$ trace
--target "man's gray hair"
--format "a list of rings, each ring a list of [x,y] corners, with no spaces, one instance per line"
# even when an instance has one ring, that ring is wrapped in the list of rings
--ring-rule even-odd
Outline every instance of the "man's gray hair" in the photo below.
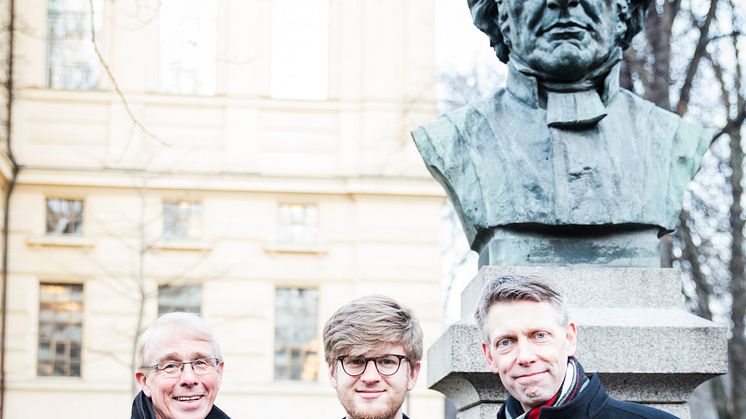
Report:
[[[484,286],[475,311],[474,315],[485,342],[489,344],[489,336],[485,328],[485,322],[490,309],[495,304],[525,301],[542,302],[549,302],[555,310],[561,325],[565,326],[569,325],[569,318],[562,295],[547,281],[536,276],[520,275],[507,275],[491,280]]]
[[[154,342],[163,334],[177,334],[185,338],[198,340],[207,342],[211,344],[213,348],[214,356],[220,360],[222,360],[221,352],[218,344],[209,325],[201,318],[195,314],[183,312],[173,312],[162,315],[147,329],[141,334],[137,342],[136,359],[136,367],[138,371],[145,373],[149,370],[143,368],[156,361],[152,359],[148,359],[149,353]]]
[[[391,298],[380,295],[371,295],[354,300],[337,310],[326,323],[323,330],[323,338],[326,361],[329,365],[333,364],[339,355],[350,355],[357,356],[371,350],[375,351],[377,347],[388,344],[401,344],[406,355],[413,364],[421,360],[423,351],[423,332],[419,323],[410,310],[401,306]]]
[[[502,62],[507,63],[509,59],[510,46],[507,32],[509,28],[507,24],[507,12],[504,7],[501,12],[500,5],[506,0],[467,0],[471,12],[474,25],[488,36],[497,56]],[[619,46],[624,50],[629,46],[633,37],[641,31],[644,25],[645,16],[651,0],[615,0],[620,21],[626,24],[626,29],[619,42]]]

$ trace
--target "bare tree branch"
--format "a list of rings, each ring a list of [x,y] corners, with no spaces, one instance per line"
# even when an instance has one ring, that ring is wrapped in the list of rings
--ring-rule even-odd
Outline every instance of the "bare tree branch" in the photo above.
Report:
[[[718,0],[710,0],[710,6],[705,20],[701,26],[697,25],[696,20],[692,18],[692,25],[699,27],[700,35],[691,60],[688,66],[684,82],[680,90],[678,102],[675,108],[675,112],[682,117],[687,112],[690,98],[691,90],[693,86],[694,80],[697,73],[700,61],[704,54],[709,38],[708,36],[711,25],[716,16]]]
[[[148,137],[169,148],[170,144],[165,141],[151,131],[141,123],[132,110],[112,71],[103,56],[97,44],[95,29],[95,21],[93,0],[89,0],[91,27],[91,39],[95,52],[100,63],[106,72],[120,100],[133,123]]]

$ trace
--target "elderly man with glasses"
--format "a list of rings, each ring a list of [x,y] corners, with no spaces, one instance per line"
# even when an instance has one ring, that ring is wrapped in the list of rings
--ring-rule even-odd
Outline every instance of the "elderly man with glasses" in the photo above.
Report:
[[[336,311],[324,326],[323,336],[326,360],[329,367],[330,380],[345,411],[347,419],[408,419],[401,409],[408,391],[414,388],[420,370],[423,347],[421,327],[410,311],[400,306],[396,301],[384,296],[368,296],[353,301]]]
[[[224,365],[219,347],[207,323],[196,315],[187,313],[170,313],[162,316],[139,337],[137,349],[137,370],[135,376],[141,388],[133,403],[131,419],[231,419],[213,404],[221,383],[223,369]]]

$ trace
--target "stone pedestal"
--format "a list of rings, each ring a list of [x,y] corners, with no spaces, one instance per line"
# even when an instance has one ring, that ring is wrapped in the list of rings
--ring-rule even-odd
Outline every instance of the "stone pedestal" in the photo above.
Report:
[[[578,329],[578,342],[576,355],[588,373],[598,372],[606,389],[615,398],[648,404],[683,418],[697,417],[695,411],[690,414],[687,401],[692,391],[703,382],[727,371],[726,328],[688,313],[685,308],[679,273],[673,269],[645,268],[498,267],[485,266],[461,294],[461,321],[451,326],[428,350],[428,385],[448,397],[457,407],[460,419],[493,418],[507,395],[498,377],[490,372],[481,349],[482,336],[475,323],[473,313],[484,282],[496,277],[511,274],[537,275],[551,280],[565,296],[570,314]]]

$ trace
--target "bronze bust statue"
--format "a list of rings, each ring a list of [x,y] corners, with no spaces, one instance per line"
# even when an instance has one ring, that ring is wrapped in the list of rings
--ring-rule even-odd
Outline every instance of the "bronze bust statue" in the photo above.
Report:
[[[472,249],[480,253],[480,265],[566,264],[624,266],[658,266],[658,236],[674,230],[687,184],[697,172],[712,135],[618,86],[622,51],[642,28],[649,0],[467,0],[476,26],[488,35],[499,59],[508,64],[507,86],[490,97],[444,115],[432,123],[414,130],[412,136],[430,172],[443,186],[456,209]]]

